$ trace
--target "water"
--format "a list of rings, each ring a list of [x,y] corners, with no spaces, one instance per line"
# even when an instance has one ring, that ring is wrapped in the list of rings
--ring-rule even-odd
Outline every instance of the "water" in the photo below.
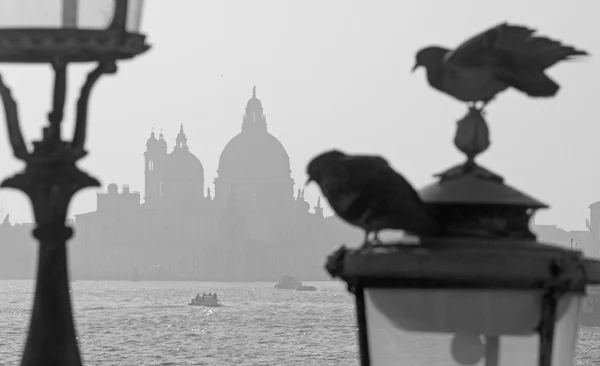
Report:
[[[74,309],[82,354],[86,365],[285,365],[358,366],[358,356],[353,298],[346,291],[342,284],[333,282],[305,283],[317,286],[317,292],[303,292],[275,290],[272,283],[130,282],[111,282],[77,281],[72,284]],[[32,298],[33,281],[0,281],[0,365],[17,365],[23,348]],[[580,333],[578,366],[600,365],[600,328],[583,328]],[[215,291],[227,306],[220,308],[188,307],[189,300],[196,293]],[[418,342],[410,345],[412,353],[430,354],[433,347]],[[422,365],[432,366],[436,362],[432,361]]]

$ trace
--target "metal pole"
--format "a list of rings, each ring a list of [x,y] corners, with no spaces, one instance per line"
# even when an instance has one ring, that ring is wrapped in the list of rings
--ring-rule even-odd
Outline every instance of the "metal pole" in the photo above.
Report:
[[[28,151],[24,142],[18,120],[17,106],[7,86],[0,80],[0,96],[4,104],[9,137],[15,156],[26,163],[25,170],[3,181],[0,187],[19,189],[29,197],[33,208],[36,224],[33,234],[40,244],[35,295],[29,330],[21,363],[22,366],[81,366],[82,362],[77,340],[70,299],[68,275],[66,241],[73,236],[73,230],[65,224],[69,205],[74,195],[84,188],[100,186],[99,182],[79,169],[76,164],[86,153],[83,148],[87,111],[87,104],[92,87],[102,73],[116,73],[115,62],[104,62],[90,73],[82,89],[77,111],[74,141],[63,141],[60,135],[66,87],[66,65],[57,61],[53,65],[56,76],[54,90],[53,111],[49,113],[50,125],[45,128],[42,140],[33,143],[34,147],[32,152]]]

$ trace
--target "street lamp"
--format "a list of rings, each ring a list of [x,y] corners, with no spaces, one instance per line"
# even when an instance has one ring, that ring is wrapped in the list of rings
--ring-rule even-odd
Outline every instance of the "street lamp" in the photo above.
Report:
[[[75,163],[86,154],[84,147],[89,96],[93,86],[103,74],[112,74],[117,71],[116,61],[132,58],[148,50],[144,35],[138,33],[144,0],[88,1],[68,0],[46,1],[2,0],[0,7],[0,63],[38,63],[51,65],[55,75],[52,110],[48,115],[49,123],[43,129],[42,140],[33,142],[33,148],[29,149],[24,140],[18,118],[17,105],[9,90],[0,77],[0,94],[4,107],[8,135],[14,156],[27,164],[23,171],[3,181],[1,187],[21,190],[30,198],[37,226],[32,233],[40,242],[35,296],[30,326],[21,365],[81,365],[81,358],[77,343],[70,302],[66,255],[66,241],[73,235],[73,230],[65,225],[68,206],[73,196],[83,188],[99,186],[99,182],[79,169]],[[68,63],[96,62],[98,66],[88,74],[77,103],[73,138],[65,141],[61,136],[61,126],[65,101],[67,68]]]
[[[572,366],[577,340],[581,304],[588,284],[600,284],[600,262],[583,258],[581,252],[537,242],[529,227],[530,218],[536,210],[547,206],[505,184],[503,178],[475,163],[475,157],[490,145],[486,122],[479,111],[472,109],[458,124],[455,145],[467,155],[467,161],[437,175],[439,180],[419,191],[423,200],[439,211],[447,226],[444,237],[421,237],[419,243],[407,241],[349,249],[342,246],[328,258],[326,268],[331,275],[343,279],[355,297],[357,312],[359,348],[363,366],[399,365],[424,366],[476,365],[481,366]]]

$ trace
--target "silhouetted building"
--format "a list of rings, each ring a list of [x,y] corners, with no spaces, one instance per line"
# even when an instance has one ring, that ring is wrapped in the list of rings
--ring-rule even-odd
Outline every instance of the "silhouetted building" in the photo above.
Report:
[[[162,132],[157,140],[153,131],[146,144],[144,204],[140,204],[140,194],[125,187],[119,193],[116,184],[110,184],[106,193],[97,194],[97,211],[76,216],[77,235],[73,253],[78,279],[95,278],[129,278],[134,271],[141,278],[188,279],[242,281],[275,280],[286,274],[294,275],[303,280],[328,279],[323,267],[324,260],[334,247],[349,239],[359,241],[361,236],[335,218],[325,218],[319,199],[312,213],[302,190],[298,190],[295,198],[289,157],[282,143],[268,132],[265,113],[254,88],[252,97],[247,103],[240,132],[227,143],[220,156],[213,197],[210,188],[205,190],[204,169],[200,160],[191,152],[183,124],[170,152]]]
[[[566,230],[554,225],[534,225],[533,230],[538,237],[538,240],[558,245],[565,247],[583,251],[587,256],[594,257],[600,257],[600,201],[589,206],[590,210],[590,218],[586,220],[586,226],[587,230]]]
[[[32,236],[31,232],[34,227],[34,224],[11,224],[9,215],[8,214],[0,218],[0,279],[34,279],[37,259],[37,246]]]

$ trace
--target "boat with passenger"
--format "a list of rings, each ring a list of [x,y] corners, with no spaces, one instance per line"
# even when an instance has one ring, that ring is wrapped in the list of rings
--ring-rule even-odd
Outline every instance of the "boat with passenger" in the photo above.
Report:
[[[296,287],[296,291],[316,291],[316,287],[315,286],[303,285],[302,285],[297,288]]]
[[[302,286],[302,283],[293,276],[283,276],[280,280],[275,286],[276,289],[292,290],[296,290],[298,288]]]
[[[217,307],[221,307],[224,306],[220,301],[216,293],[203,293],[202,295],[198,294],[197,294],[195,298],[192,298],[190,303],[187,305],[194,306]]]

